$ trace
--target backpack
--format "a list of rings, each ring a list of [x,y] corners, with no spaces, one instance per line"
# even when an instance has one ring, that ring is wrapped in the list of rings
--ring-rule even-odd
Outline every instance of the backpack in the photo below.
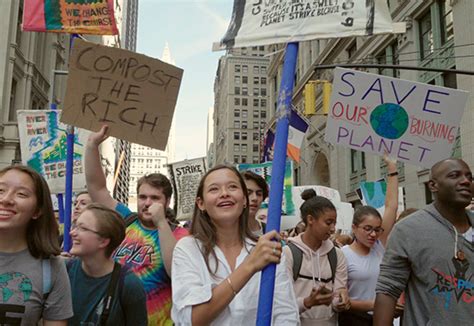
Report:
[[[302,275],[300,273],[302,262],[303,257],[303,253],[301,249],[297,247],[294,243],[290,242],[289,241],[288,245],[291,251],[293,258],[293,280],[296,281],[299,277],[307,279],[313,279],[313,277]],[[331,270],[332,275],[330,279],[322,279],[321,281],[325,283],[329,283],[330,282],[334,283],[337,265],[337,256],[336,249],[334,246],[328,253],[328,258]]]

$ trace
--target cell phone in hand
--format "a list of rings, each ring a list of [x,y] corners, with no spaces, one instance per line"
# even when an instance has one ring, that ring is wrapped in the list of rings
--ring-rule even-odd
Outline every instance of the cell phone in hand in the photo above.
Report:
[[[319,289],[319,293],[323,294],[326,295],[324,294],[329,294],[333,292],[324,286],[323,286]]]

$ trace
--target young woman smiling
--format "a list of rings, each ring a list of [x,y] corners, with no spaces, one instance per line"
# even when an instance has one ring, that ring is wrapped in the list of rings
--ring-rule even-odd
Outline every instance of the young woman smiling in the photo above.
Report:
[[[281,255],[281,246],[277,231],[268,232],[257,240],[248,227],[248,201],[247,190],[244,180],[234,167],[220,165],[208,171],[199,184],[191,229],[191,236],[180,239],[173,253],[172,276],[173,285],[172,289],[173,297],[172,318],[176,325],[255,325],[256,319],[261,270],[270,263],[277,263],[273,311],[273,323],[280,325],[298,325],[298,313],[293,290],[284,265],[278,263],[285,260]]]

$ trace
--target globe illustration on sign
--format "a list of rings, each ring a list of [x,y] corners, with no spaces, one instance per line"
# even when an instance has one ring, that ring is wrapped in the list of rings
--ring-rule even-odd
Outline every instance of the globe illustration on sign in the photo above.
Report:
[[[379,136],[390,139],[398,139],[404,134],[408,127],[409,123],[409,118],[407,113],[404,108],[396,104],[392,103],[385,103],[376,107],[372,112],[370,116],[370,123],[373,129]]]

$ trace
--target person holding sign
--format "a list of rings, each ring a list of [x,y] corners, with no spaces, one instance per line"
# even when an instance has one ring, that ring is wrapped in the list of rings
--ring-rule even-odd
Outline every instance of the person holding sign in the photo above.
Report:
[[[473,324],[474,276],[474,259],[473,234],[474,214],[466,208],[470,203],[473,192],[472,171],[463,160],[451,158],[438,162],[432,167],[428,186],[434,197],[434,202],[415,212],[408,217],[397,223],[388,242],[387,250],[382,262],[376,290],[377,294],[375,306],[374,325],[380,326],[391,325],[397,300],[404,289],[406,300],[403,319],[403,326],[432,325],[454,325],[465,326]]]
[[[250,229],[257,237],[263,235],[265,232],[265,223],[261,222],[256,217],[257,212],[261,207],[262,202],[268,197],[268,186],[266,182],[262,177],[255,173],[251,171],[246,171],[241,173],[245,181],[247,187],[249,200],[249,218],[248,220]]]
[[[285,268],[285,259],[281,247],[279,234],[274,230],[263,235],[257,240],[248,225],[249,204],[246,185],[242,177],[234,167],[219,165],[209,170],[200,181],[195,204],[190,237],[185,237],[178,242],[173,253],[172,277],[173,285],[173,298],[172,317],[176,325],[255,325],[256,321],[261,270],[270,263],[276,263],[276,282],[272,317],[274,325],[298,325],[298,312],[294,292]]]
[[[73,316],[71,298],[71,292],[65,265],[58,256],[60,253],[58,225],[54,215],[50,192],[46,181],[35,171],[28,167],[18,165],[7,167],[0,171],[0,290],[0,325],[37,325],[41,318],[44,326],[58,326],[67,325],[67,319]]]
[[[328,199],[318,196],[313,189],[306,189],[301,195],[304,201],[300,208],[302,217],[306,227],[303,233],[288,240],[288,246],[283,247],[287,258],[287,266],[289,273],[292,277],[300,313],[301,325],[324,325],[333,326],[337,325],[337,311],[347,310],[350,306],[346,285],[347,281],[347,269],[346,260],[341,250],[335,247],[330,238],[335,231],[337,214],[335,206]]]
[[[78,258],[69,260],[67,264],[73,298],[74,317],[69,320],[69,325],[110,325],[119,326],[123,325],[136,326],[147,326],[146,294],[140,281],[129,269],[123,267],[111,258],[112,253],[121,243],[125,236],[125,223],[119,214],[100,204],[91,204],[85,207],[71,228],[71,236],[73,243],[71,254]]]
[[[350,311],[344,312],[339,315],[339,326],[352,325],[372,325],[374,304],[375,302],[375,289],[382,259],[385,252],[385,247],[386,243],[397,217],[398,201],[398,175],[396,161],[390,159],[385,154],[383,158],[387,166],[387,188],[385,202],[385,209],[383,218],[375,208],[368,206],[362,206],[355,211],[352,224],[352,231],[355,239],[351,245],[343,247],[342,250],[347,260],[348,270],[348,286],[351,303],[351,307]]]
[[[168,179],[163,174],[153,174],[147,175],[138,180],[137,185],[138,200],[137,205],[138,213],[134,214],[123,204],[113,199],[106,187],[106,180],[100,163],[99,146],[107,137],[108,126],[103,126],[99,132],[90,135],[85,152],[85,171],[88,190],[93,201],[100,203],[111,209],[115,209],[119,213],[126,218],[127,229],[125,239],[115,252],[114,257],[116,261],[130,268],[140,279],[146,291],[147,301],[148,321],[149,325],[167,325],[171,323],[170,311],[171,307],[171,258],[174,247],[178,239],[188,234],[187,230],[169,223],[165,211],[169,206],[172,193],[172,187]]]

